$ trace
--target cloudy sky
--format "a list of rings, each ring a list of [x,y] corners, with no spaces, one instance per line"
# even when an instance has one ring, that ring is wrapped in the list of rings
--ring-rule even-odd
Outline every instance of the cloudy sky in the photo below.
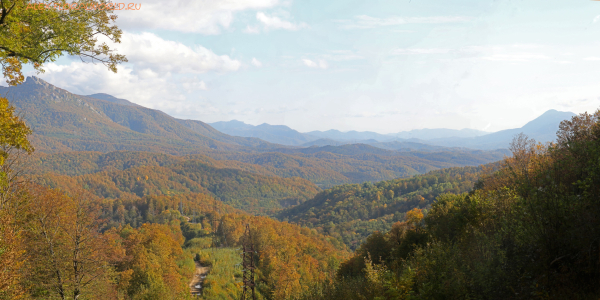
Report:
[[[140,11],[119,11],[117,23],[124,31],[122,43],[115,47],[129,59],[114,75],[101,65],[84,64],[77,59],[66,57],[46,66],[47,71],[39,77],[77,94],[107,93],[182,118],[212,122],[236,119],[251,124],[282,124],[301,131],[337,129],[389,133],[422,128],[469,128],[490,131],[519,127],[549,109],[579,113],[595,111],[600,105],[600,1],[576,0],[207,0],[182,1],[139,0]]]

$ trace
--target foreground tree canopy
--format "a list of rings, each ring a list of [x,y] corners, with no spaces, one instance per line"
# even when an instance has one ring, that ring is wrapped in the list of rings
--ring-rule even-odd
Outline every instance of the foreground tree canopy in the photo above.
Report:
[[[56,0],[36,2],[28,0],[0,0],[0,63],[2,64],[4,76],[10,85],[16,85],[23,82],[22,64],[31,64],[37,71],[44,72],[43,64],[54,61],[64,54],[78,56],[85,61],[100,62],[104,64],[113,72],[117,72],[117,64],[127,61],[124,55],[115,53],[105,42],[99,43],[98,38],[101,37],[119,44],[122,31],[113,24],[117,17],[106,0],[87,0],[68,2],[64,0]]]
[[[343,263],[338,272],[340,278],[327,284],[320,284],[308,291],[303,299],[597,299],[600,291],[600,218],[600,110],[592,115],[586,113],[561,123],[556,143],[542,145],[521,134],[515,138],[510,149],[513,155],[504,160],[502,168],[482,178],[469,193],[440,195],[424,217],[419,210],[409,211],[404,222],[397,222],[388,233],[373,233],[356,251],[354,257]]]
[[[31,129],[27,127],[24,120],[15,113],[15,109],[10,104],[6,98],[0,97],[0,207],[4,206],[10,193],[14,191],[14,188],[18,182],[15,178],[19,175],[18,160],[22,153],[29,153],[33,152],[33,148],[27,139],[28,135],[32,133]]]

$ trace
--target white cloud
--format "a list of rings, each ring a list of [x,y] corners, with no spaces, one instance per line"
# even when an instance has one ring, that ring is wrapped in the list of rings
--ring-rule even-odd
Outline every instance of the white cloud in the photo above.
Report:
[[[262,67],[262,63],[258,60],[255,58],[253,58],[251,62],[251,64],[257,67]]]
[[[316,68],[327,69],[328,67],[328,65],[326,61],[324,60],[320,60],[316,62],[309,59],[302,59],[302,61],[304,65],[312,68]]]
[[[136,69],[147,69],[159,74],[163,74],[168,72],[175,73],[202,73],[210,71],[225,72],[238,70],[241,65],[240,61],[233,59],[226,55],[218,55],[208,49],[201,46],[190,47],[178,42],[165,40],[152,33],[145,32],[140,34],[133,34],[126,32],[122,35],[121,44],[113,44],[113,47],[120,53],[125,54],[130,63],[134,65]]]
[[[234,18],[234,14],[239,11],[271,8],[279,4],[280,0],[197,0],[193,1],[183,0],[174,0],[167,3],[160,0],[144,0],[139,10],[131,11],[117,11],[119,18],[117,23],[121,28],[130,29],[163,29],[184,32],[190,32],[206,34],[218,34],[224,29],[228,29]]]
[[[471,20],[471,18],[458,16],[445,16],[423,17],[400,17],[396,16],[384,18],[378,18],[365,15],[360,15],[351,20],[338,20],[335,22],[339,23],[341,28],[346,29],[365,29],[388,26],[411,24],[431,24],[448,23],[465,22]]]
[[[53,84],[77,94],[107,93],[120,98],[126,99],[146,107],[163,110],[167,113],[183,117],[195,118],[210,113],[214,113],[217,109],[209,103],[203,101],[199,95],[188,97],[190,93],[208,90],[207,84],[195,75],[210,72],[229,72],[238,70],[241,66],[241,62],[226,55],[219,55],[201,46],[188,46],[178,42],[165,40],[151,33],[132,34],[125,31],[122,37],[122,44],[113,45],[118,52],[126,55],[129,62],[119,66],[117,75],[111,72],[102,64],[91,64],[78,61],[74,61],[67,65],[60,65],[52,63],[46,65],[46,72],[38,76]]]
[[[146,107],[163,111],[168,114],[179,117],[196,118],[200,116],[213,114],[219,111],[212,104],[195,97],[193,101],[187,100],[187,94],[194,91],[207,89],[205,82],[193,77],[189,78],[175,78],[171,75],[157,76],[147,76],[148,69],[136,73],[131,67],[119,66],[117,74],[110,72],[103,64],[91,64],[80,62],[73,62],[69,65],[59,65],[52,63],[46,65],[46,73],[35,75],[54,85],[76,94],[87,95],[97,93],[106,93],[119,98],[125,99]]]
[[[600,21],[600,15],[596,16],[593,20],[593,23],[598,23],[596,22]]]
[[[590,56],[592,57],[588,57],[584,58],[584,60],[589,61],[600,61],[600,57],[598,57]]]
[[[258,12],[256,16],[257,20],[262,23],[265,29],[279,29],[292,30],[296,30],[307,27],[309,26],[305,23],[295,24],[289,21],[286,21],[276,16],[269,16],[262,12]]]
[[[174,116],[198,119],[220,111],[210,103],[205,101],[198,93],[209,89],[207,83],[196,75],[214,71],[218,73],[237,71],[241,66],[241,62],[226,55],[219,55],[201,46],[188,46],[178,42],[166,40],[151,33],[132,34],[124,31],[120,44],[108,44],[119,52],[126,55],[129,61],[119,66],[116,74],[110,72],[103,64],[92,64],[79,61],[72,61],[66,65],[51,63],[45,66],[46,72],[38,76],[59,87],[77,94],[107,93],[119,98],[126,99],[143,106],[163,111]]]
[[[100,64],[92,64],[80,62],[73,62],[69,65],[58,65],[53,63],[46,65],[46,72],[38,76],[52,84],[76,94],[88,94],[104,92],[115,96],[133,101],[141,105],[149,106],[151,98],[164,96],[171,100],[178,99],[178,93],[175,85],[169,82],[166,76],[156,76],[150,69],[144,69],[136,73],[131,67],[119,66],[116,74],[108,71],[106,67]]]
[[[205,82],[201,80],[196,77],[186,77],[178,79],[178,83],[180,83],[183,88],[189,93],[198,90],[208,90],[208,89]]]
[[[591,97],[589,98],[575,98],[568,100],[559,100],[555,102],[556,105],[565,110],[572,111],[587,111],[592,114],[595,111],[590,111],[585,108],[596,107],[600,104],[600,98]]]
[[[307,59],[302,59],[303,62],[306,66],[311,67],[316,67],[319,65],[311,60]]]

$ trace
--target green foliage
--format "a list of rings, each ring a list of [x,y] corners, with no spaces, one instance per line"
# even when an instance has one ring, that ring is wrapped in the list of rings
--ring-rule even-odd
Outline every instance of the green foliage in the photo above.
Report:
[[[242,271],[240,266],[236,267],[241,261],[240,251],[234,248],[200,249],[194,247],[190,247],[185,250],[190,253],[196,252],[200,259],[199,261],[202,266],[210,267],[210,270],[205,279],[203,285],[203,292],[200,299],[236,300],[240,298],[241,292],[241,281]]]
[[[16,85],[22,82],[21,64],[31,64],[39,71],[43,71],[42,64],[54,61],[63,54],[76,55],[82,58],[92,58],[105,64],[111,71],[116,72],[116,67],[118,63],[127,61],[123,55],[115,54],[105,43],[97,45],[97,35],[102,35],[114,42],[120,43],[121,30],[110,24],[116,20],[116,15],[112,15],[112,9],[84,9],[82,5],[105,5],[106,1],[96,1],[90,0],[69,2],[62,0],[55,0],[40,2],[35,2],[27,0],[1,0],[2,17],[0,23],[0,62],[3,66],[4,75],[10,85]],[[70,3],[81,6],[79,9],[64,9],[65,5],[69,6]],[[43,5],[47,5],[53,8],[47,8]]]
[[[338,280],[318,289],[332,291],[331,296],[312,299],[596,299],[600,291],[600,241],[600,198],[600,111],[592,115],[583,114],[561,124],[557,144],[540,145],[522,135],[516,137],[511,146],[512,156],[505,159],[500,169],[479,181],[476,189],[467,194],[440,195],[432,205],[423,221],[410,223],[414,213],[403,223],[396,224],[387,234],[375,233],[358,249],[353,257],[341,265]],[[357,282],[366,282],[378,287],[379,293],[375,295],[367,289],[360,290],[353,296],[343,296],[335,288],[344,285],[348,278]],[[370,251],[381,253],[381,265],[368,255]]]
[[[32,153],[33,148],[26,137],[33,132],[27,126],[22,118],[15,114],[15,108],[10,104],[6,98],[0,97],[0,144],[1,148],[0,157],[0,165],[3,165],[8,154],[6,151],[10,148],[20,149]]]
[[[337,186],[319,193],[314,198],[294,207],[284,210],[277,214],[278,218],[316,229],[320,232],[329,234],[354,249],[364,242],[367,236],[376,231],[385,232],[391,230],[394,222],[404,220],[405,213],[414,208],[428,209],[436,197],[445,193],[463,193],[471,190],[480,175],[484,173],[485,167],[462,167],[438,170],[406,179],[398,179],[371,184],[369,183]],[[488,168],[494,168],[493,164]]]

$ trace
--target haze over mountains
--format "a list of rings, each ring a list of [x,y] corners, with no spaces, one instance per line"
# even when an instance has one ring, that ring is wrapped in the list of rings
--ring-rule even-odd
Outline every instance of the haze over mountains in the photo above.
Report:
[[[329,145],[336,146],[347,144],[363,143],[384,149],[395,150],[439,150],[443,147],[461,147],[484,150],[499,149],[506,149],[516,134],[523,133],[537,141],[546,142],[554,140],[560,122],[576,115],[571,112],[564,112],[553,110],[549,110],[537,118],[529,122],[521,128],[509,129],[492,133],[471,129],[464,129],[458,130],[441,128],[437,129],[419,129],[391,134],[381,134],[373,132],[359,132],[355,131],[343,132],[337,130],[317,131],[301,133],[286,126],[263,124],[256,126],[251,125],[235,120],[224,122],[208,123],[213,127],[222,132],[232,135],[246,137],[256,137],[274,143],[296,146],[325,146]]]
[[[174,118],[160,111],[146,108],[125,100],[102,93],[84,96],[70,93],[35,77],[28,77],[25,83],[16,87],[0,87],[0,94],[7,96],[13,105],[21,110],[35,131],[33,139],[38,141],[38,149],[48,151],[89,150],[99,151],[130,150],[142,151],[155,148],[170,154],[185,154],[198,153],[198,149],[208,149],[238,151],[270,151],[288,146],[305,147],[337,146],[360,143],[383,149],[395,151],[441,151],[446,147],[461,147],[481,150],[506,149],[514,136],[521,132],[538,141],[544,142],[553,140],[560,122],[575,115],[574,113],[550,110],[520,128],[510,129],[492,133],[469,129],[456,130],[450,129],[421,129],[391,134],[381,134],[373,132],[341,132],[337,130],[317,131],[302,133],[283,125],[263,124],[256,126],[237,121],[217,122],[208,124],[197,120],[185,120]]]
[[[31,139],[38,152],[55,153],[74,151],[95,151],[105,153],[117,151],[139,151],[180,155],[203,155],[215,160],[223,161],[225,166],[260,174],[290,178],[299,176],[323,187],[347,183],[359,183],[367,181],[378,181],[411,176],[442,168],[479,165],[500,160],[509,153],[505,150],[493,150],[506,147],[514,134],[522,130],[536,139],[550,139],[554,134],[559,122],[574,114],[551,111],[521,128],[484,135],[480,131],[443,129],[414,131],[392,135],[383,135],[371,132],[353,132],[343,133],[333,130],[324,132],[300,133],[285,126],[274,126],[266,124],[254,126],[238,122],[221,122],[213,125],[221,129],[224,133],[201,121],[177,119],[157,110],[149,109],[109,94],[77,95],[56,87],[36,77],[28,77],[25,83],[15,87],[0,87],[0,94],[5,97],[22,113],[34,132]],[[418,132],[423,132],[422,139],[402,139],[397,136],[409,137]],[[233,131],[240,133],[241,137],[225,134]],[[451,135],[462,137],[447,137]]]
[[[455,129],[419,129],[391,134],[381,134],[374,132],[367,131],[363,132],[354,131],[342,132],[338,130],[314,131],[303,133],[299,132],[284,125],[271,125],[266,123],[256,126],[235,120],[210,123],[208,124],[222,132],[230,135],[248,137],[256,137],[274,143],[295,146],[308,146],[339,145],[353,143],[373,143],[404,140],[410,140],[414,142],[438,138],[468,138],[481,136],[489,133],[487,132],[471,129],[453,130]]]

